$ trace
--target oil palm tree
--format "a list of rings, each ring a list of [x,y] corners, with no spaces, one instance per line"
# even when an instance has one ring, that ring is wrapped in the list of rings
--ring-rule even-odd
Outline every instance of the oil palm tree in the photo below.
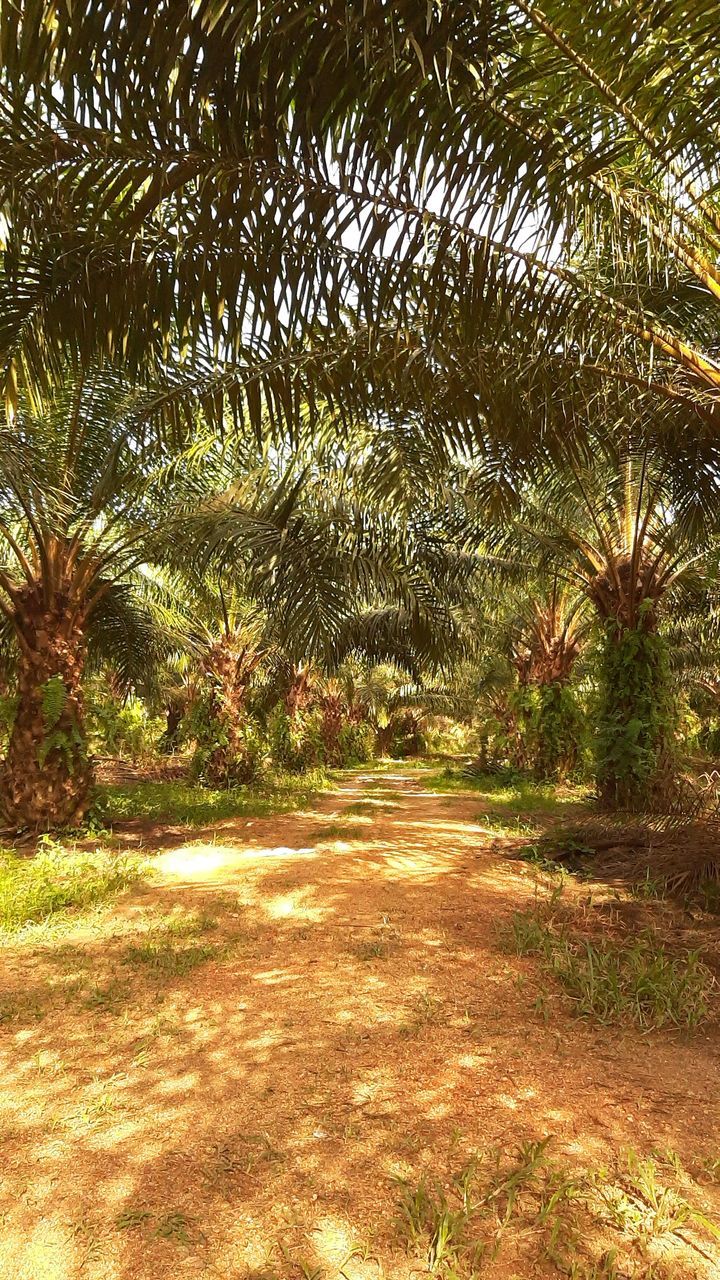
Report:
[[[538,476],[518,498],[521,514],[517,537],[524,538],[528,554],[533,545],[574,590],[583,594],[592,610],[602,636],[601,697],[597,743],[599,791],[605,803],[629,808],[656,798],[668,780],[675,734],[668,640],[664,633],[673,601],[701,598],[709,583],[708,571],[717,516],[718,478],[715,466],[683,468],[651,448],[626,439],[615,443],[608,437],[595,441],[593,455]]]
[[[87,373],[69,373],[50,399],[36,408],[22,402],[13,427],[3,431],[0,471],[0,612],[13,654],[18,696],[16,712],[0,780],[5,821],[15,826],[50,827],[77,822],[87,806],[92,773],[84,730],[82,680],[88,659],[98,648],[128,677],[132,648],[143,647],[148,664],[159,650],[192,641],[192,622],[183,603],[154,571],[157,566],[187,564],[196,556],[231,548],[266,583],[269,564],[283,540],[298,494],[297,478],[275,484],[254,444],[245,448],[245,468],[229,482],[222,441],[209,432],[201,445],[199,419],[191,423],[195,438],[189,453],[182,448],[183,438],[162,420],[173,393],[170,385],[142,389],[129,384],[121,372],[106,364]]]
[[[43,827],[77,822],[86,807],[91,773],[84,732],[82,681],[90,646],[103,648],[126,669],[139,627],[147,642],[152,631],[152,581],[142,572],[163,529],[163,511],[146,500],[143,492],[148,441],[148,408],[141,395],[109,369],[96,369],[88,376],[69,377],[39,412],[24,405],[12,430],[5,428],[0,467],[0,611],[14,649],[18,703],[1,778],[4,818],[13,825]],[[156,643],[145,649],[149,661]]]
[[[525,723],[533,770],[538,780],[551,781],[568,777],[577,763],[582,737],[582,720],[572,680],[576,665],[585,645],[589,628],[585,597],[554,574],[547,583],[540,583],[519,602],[519,607],[505,623],[508,633],[511,661],[518,677],[517,709]]]

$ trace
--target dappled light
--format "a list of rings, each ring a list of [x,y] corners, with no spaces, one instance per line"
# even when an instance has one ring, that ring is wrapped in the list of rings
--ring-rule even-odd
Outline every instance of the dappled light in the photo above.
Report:
[[[8,949],[8,989],[21,1003],[2,1029],[4,1086],[0,1110],[7,1159],[0,1197],[0,1272],[21,1280],[93,1275],[114,1277],[244,1275],[255,1268],[304,1266],[355,1280],[410,1275],[418,1265],[397,1232],[398,1180],[445,1179],[454,1165],[477,1154],[550,1137],[553,1160],[591,1177],[630,1147],[642,1156],[667,1149],[693,1175],[714,1155],[715,1033],[690,1045],[672,1033],[653,1038],[572,1021],[560,997],[538,988],[531,961],[509,951],[505,937],[514,910],[532,904],[536,880],[528,867],[506,861],[474,821],[473,796],[435,797],[423,788],[421,775],[405,771],[395,779],[396,807],[373,818],[364,837],[327,845],[319,834],[326,823],[350,822],[367,778],[354,778],[319,802],[312,814],[256,820],[252,832],[225,830],[221,844],[178,843],[153,857],[150,879],[83,923]],[[489,1277],[511,1277],[521,1237],[508,1227]],[[666,1256],[692,1260],[692,1275],[711,1277],[700,1254],[672,1235]],[[703,1181],[692,1189],[705,1213],[717,1213],[716,1191]],[[51,983],[37,1009],[22,1006],[40,982]],[[22,1193],[28,1169],[37,1170],[30,1201]],[[174,969],[166,966],[163,938],[171,938]]]

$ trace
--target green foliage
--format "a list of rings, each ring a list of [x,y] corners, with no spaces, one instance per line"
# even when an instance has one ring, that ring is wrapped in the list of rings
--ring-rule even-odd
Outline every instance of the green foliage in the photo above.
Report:
[[[270,714],[268,721],[268,738],[272,762],[277,768],[293,773],[299,773],[323,763],[324,755],[320,713],[316,710],[303,711],[290,718],[282,704],[278,704]]]
[[[514,913],[512,924],[513,945],[518,955],[536,954],[542,957],[547,970],[559,980],[580,1016],[590,1016],[604,1023],[629,1020],[646,1029],[671,1025],[693,1030],[707,1019],[713,976],[696,950],[677,955],[669,952],[654,934],[647,932],[629,942],[593,941],[574,938],[565,927],[545,911],[532,910]]]
[[[46,734],[50,734],[57,724],[64,710],[67,700],[67,691],[62,677],[57,674],[50,677],[41,688],[41,705],[44,725]]]
[[[220,821],[237,817],[259,817],[286,812],[309,804],[317,792],[327,785],[327,777],[320,769],[299,777],[278,775],[267,777],[261,785],[246,789],[212,789],[185,781],[131,783],[124,786],[99,786],[96,790],[96,810],[102,821],[108,823],[136,818],[147,818],[193,826],[205,826]]]
[[[152,758],[155,754],[165,726],[162,718],[151,714],[145,702],[135,695],[122,700],[107,690],[99,679],[92,679],[86,683],[85,696],[86,721],[89,741],[94,754],[115,756],[138,762]]]
[[[65,728],[57,727],[67,705],[67,689],[61,676],[56,674],[48,679],[41,687],[41,706],[44,729],[42,741],[37,745],[37,758],[41,769],[52,751],[59,751],[64,754],[68,770],[71,774],[76,760],[85,755],[86,744],[74,717],[68,718]]]
[[[22,858],[10,852],[0,853],[0,926],[9,930],[20,928],[28,922],[40,921],[68,908],[85,907],[102,901],[138,880],[143,874],[142,864],[135,859],[114,856],[98,850],[92,853],[71,850],[46,839],[34,858]]]
[[[660,788],[666,792],[672,771],[677,719],[677,709],[672,690],[667,643],[663,637],[645,629],[627,630],[610,621],[605,628],[600,672],[600,696],[596,742],[597,785],[603,801],[609,806],[631,809],[642,808],[652,804]]]
[[[354,721],[343,724],[338,735],[338,748],[340,760],[340,767],[350,767],[354,765],[366,763],[373,759],[375,736],[371,726],[365,721]]]

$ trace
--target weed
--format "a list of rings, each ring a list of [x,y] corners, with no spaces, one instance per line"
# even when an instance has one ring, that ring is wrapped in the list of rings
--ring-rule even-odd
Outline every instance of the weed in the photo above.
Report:
[[[128,985],[117,978],[112,978],[107,983],[93,987],[85,996],[82,1001],[85,1008],[101,1012],[116,1013],[129,997]]]
[[[145,869],[137,859],[113,856],[103,851],[81,852],[45,839],[34,858],[22,858],[9,852],[0,853],[0,927],[12,932],[30,923],[40,921],[71,908],[82,908],[99,903],[141,878]]]
[[[319,829],[315,836],[320,842],[324,843],[336,840],[351,841],[361,839],[366,833],[364,828],[358,825],[349,824],[342,821],[337,821],[330,823]]]
[[[665,881],[660,878],[653,876],[649,868],[647,868],[643,879],[632,885],[631,890],[633,896],[641,900],[658,900],[664,898],[666,891]]]
[[[720,1157],[707,1157],[701,1163],[701,1169],[703,1174],[713,1183],[720,1183]]]
[[[324,1273],[324,1268],[319,1265],[314,1265],[301,1257],[293,1257],[290,1252],[284,1244],[280,1242],[280,1250],[286,1263],[290,1269],[299,1272],[304,1280],[320,1280]]]
[[[409,1036],[419,1035],[426,1026],[436,1024],[441,1020],[443,1003],[440,999],[431,995],[426,991],[415,997],[412,1003],[409,1019],[403,1023],[400,1029],[402,1034]]]
[[[475,819],[476,823],[488,832],[494,832],[500,835],[529,835],[535,833],[537,829],[535,825],[517,815],[510,815],[485,812],[480,812]]]
[[[216,917],[208,913],[202,912],[191,912],[177,911],[166,917],[162,924],[162,930],[164,934],[171,937],[186,938],[193,937],[216,930],[218,926],[218,921]]]
[[[367,961],[387,958],[389,951],[388,943],[380,939],[370,939],[358,943],[353,949],[354,953],[360,960]]]
[[[398,808],[397,804],[382,801],[373,799],[369,799],[352,803],[343,810],[343,816],[364,816],[373,817],[379,814],[384,813],[392,812]]]
[[[661,1276],[652,1260],[640,1271],[635,1264],[638,1243],[649,1260],[649,1246],[672,1235],[676,1243],[694,1247],[682,1230],[689,1225],[719,1239],[720,1230],[676,1191],[660,1183],[654,1161],[629,1154],[623,1167],[613,1172],[566,1169],[548,1157],[549,1138],[523,1142],[509,1156],[497,1149],[471,1157],[444,1185],[425,1176],[416,1184],[397,1179],[401,1189],[395,1226],[409,1251],[420,1255],[426,1268],[448,1280],[471,1279],[482,1259],[496,1258],[510,1229],[535,1245],[535,1263],[552,1264],[557,1273],[575,1280],[618,1280],[631,1274],[645,1280]],[[600,1257],[584,1257],[583,1241],[591,1241],[600,1235],[609,1245]]]
[[[497,810],[516,816],[520,813],[541,813],[566,817],[569,811],[582,808],[589,798],[589,789],[581,787],[565,787],[560,790],[550,785],[541,785],[520,776],[508,777],[486,774],[471,774],[456,768],[451,767],[439,772],[432,772],[422,778],[423,786],[431,791],[453,793],[463,792],[482,795]]]
[[[0,1025],[6,1023],[38,1021],[43,1019],[47,1011],[45,1003],[37,994],[24,992],[0,997]]]
[[[283,1159],[282,1153],[275,1149],[268,1134],[239,1134],[233,1139],[225,1143],[213,1145],[210,1150],[206,1176],[209,1182],[223,1184],[237,1174],[251,1174],[257,1166],[277,1163]]]
[[[129,1208],[117,1215],[115,1221],[115,1225],[118,1230],[123,1230],[134,1229],[145,1226],[152,1216],[150,1212],[141,1208]]]
[[[618,943],[607,940],[597,943],[572,937],[564,923],[556,918],[547,905],[514,914],[511,927],[512,941],[517,955],[537,954],[542,957],[545,968],[558,979],[581,1016],[592,1016],[604,1023],[629,1019],[643,1028],[658,1028],[668,1025],[694,1029],[708,1017],[710,993],[715,981],[696,950],[677,955],[668,952],[654,934],[645,932],[629,942]]]
[[[163,1216],[157,1220],[154,1234],[159,1238],[173,1241],[175,1243],[189,1246],[192,1242],[191,1230],[193,1225],[193,1220],[179,1210]]]
[[[562,864],[546,856],[540,843],[532,843],[517,851],[514,856],[518,860],[536,867],[542,871],[553,874],[565,872]]]
[[[155,976],[161,978],[181,977],[186,975],[199,965],[220,955],[221,951],[218,946],[207,943],[203,944],[199,943],[185,946],[177,946],[168,940],[150,940],[130,946],[125,949],[123,957],[126,964],[136,966],[143,966]]]

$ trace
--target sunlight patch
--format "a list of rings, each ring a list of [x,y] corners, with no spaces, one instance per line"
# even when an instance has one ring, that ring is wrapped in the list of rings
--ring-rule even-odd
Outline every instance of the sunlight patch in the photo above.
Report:
[[[262,858],[315,857],[312,847],[293,848],[286,846],[271,847],[258,849],[209,844],[185,846],[162,853],[154,861],[154,865],[162,874],[172,877],[204,879],[215,877],[218,873],[238,869],[238,864],[252,862]]]

